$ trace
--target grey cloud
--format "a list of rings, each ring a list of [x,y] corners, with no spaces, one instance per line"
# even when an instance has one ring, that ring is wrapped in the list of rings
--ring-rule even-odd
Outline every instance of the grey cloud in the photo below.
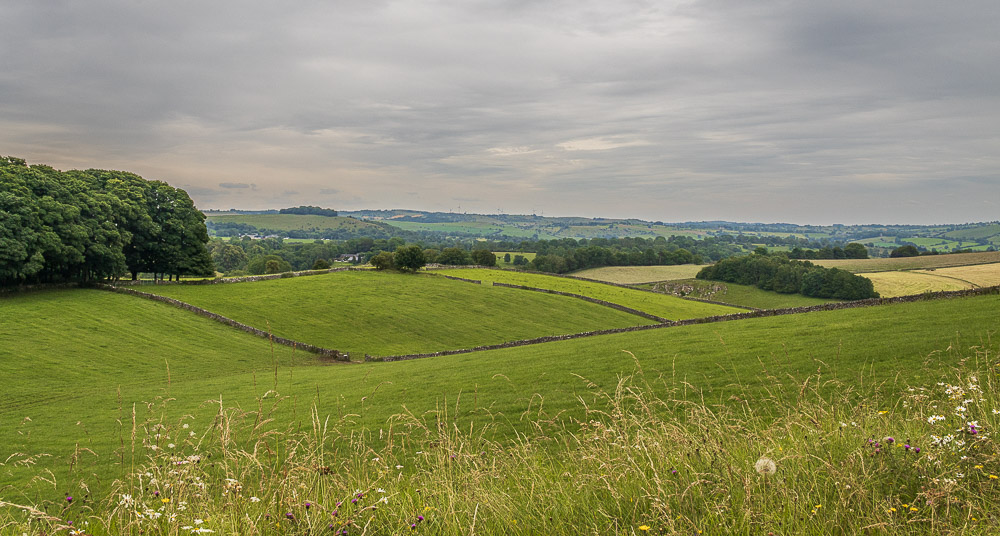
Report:
[[[989,209],[936,204],[945,192],[997,196],[1000,140],[994,130],[1000,116],[1000,43],[994,34],[1000,4],[978,0],[957,5],[928,1],[875,3],[857,0],[832,3],[713,0],[680,3],[576,1],[460,3],[339,2],[302,4],[293,9],[261,1],[156,4],[103,0],[86,3],[19,3],[0,20],[0,70],[0,144],[9,153],[61,167],[95,167],[153,171],[158,179],[206,187],[195,201],[269,208],[275,191],[317,192],[400,206],[416,202],[407,192],[424,192],[418,201],[430,203],[440,190],[480,204],[470,210],[491,211],[500,203],[509,211],[644,217],[652,219],[766,219],[821,218],[827,221],[896,221],[996,219]],[[904,197],[918,203],[912,208],[892,201]],[[262,186],[254,195],[247,180]]]

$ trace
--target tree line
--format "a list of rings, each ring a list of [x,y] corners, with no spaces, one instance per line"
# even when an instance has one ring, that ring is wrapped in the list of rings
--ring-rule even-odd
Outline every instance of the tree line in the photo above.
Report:
[[[778,254],[770,255],[760,249],[749,255],[725,259],[704,268],[695,277],[699,279],[721,281],[745,285],[752,285],[764,290],[771,290],[781,293],[797,293],[812,297],[851,300],[880,297],[875,291],[871,280],[837,268],[825,268],[806,261],[793,260],[784,255]]]
[[[0,156],[0,286],[60,282],[82,282],[121,277],[130,272],[134,280],[141,273],[153,273],[159,277],[178,278],[182,275],[214,275],[212,260],[205,247],[208,240],[203,214],[197,210],[186,192],[159,181],[150,181],[129,172],[88,169],[62,172],[46,165],[28,165],[24,159]]]
[[[338,212],[333,209],[323,208],[316,206],[300,206],[298,207],[284,208],[277,211],[281,214],[308,215],[316,215],[330,217],[334,217],[338,216]]]

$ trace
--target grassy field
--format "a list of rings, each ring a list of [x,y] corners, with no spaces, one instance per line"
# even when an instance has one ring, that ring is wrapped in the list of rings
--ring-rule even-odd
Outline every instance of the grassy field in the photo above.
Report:
[[[794,400],[802,390],[796,385],[782,387],[769,378],[803,377],[821,370],[825,392],[852,393],[858,397],[901,390],[909,383],[938,381],[940,369],[927,365],[928,353],[985,344],[998,327],[995,313],[1000,297],[988,296],[670,328],[406,362],[323,366],[311,355],[277,347],[274,360],[267,342],[165,305],[98,291],[70,290],[3,298],[0,375],[23,380],[6,385],[0,407],[0,497],[8,501],[41,497],[59,505],[64,493],[83,495],[81,480],[98,496],[129,466],[133,453],[141,459],[172,447],[153,437],[156,422],[186,423],[209,439],[221,405],[265,412],[280,427],[309,421],[309,406],[315,403],[317,414],[351,430],[368,430],[376,441],[391,427],[390,416],[405,412],[430,423],[444,412],[460,426],[504,423],[496,439],[535,432],[531,420],[585,419],[580,397],[595,409],[606,408],[607,400],[592,394],[595,389],[613,393],[621,375],[635,372],[637,363],[658,390],[678,388],[671,396],[717,405],[741,407],[743,400]],[[269,414],[277,393],[259,397],[272,389],[287,399]],[[953,364],[948,354],[933,354],[933,359]],[[57,485],[29,478],[41,474]]]
[[[327,229],[360,232],[367,230],[383,230],[382,226],[377,224],[346,217],[330,217],[315,215],[276,214],[215,214],[207,216],[207,222],[224,223],[242,223],[251,225],[260,229],[268,229],[280,231],[303,230],[323,230]]]
[[[674,297],[598,283],[546,275],[499,270],[475,269],[450,269],[437,272],[443,274],[484,281],[521,285],[583,295],[621,305],[672,320],[703,317],[740,312],[739,309],[684,300]]]
[[[721,302],[738,306],[762,309],[776,309],[816,305],[839,301],[835,300],[810,297],[799,294],[784,294],[759,289],[753,286],[694,279],[682,279],[641,285],[641,288],[646,288],[670,294],[681,293],[685,296]]]
[[[702,265],[675,265],[671,266],[614,266],[595,268],[578,271],[571,274],[575,276],[620,284],[636,284],[672,280],[693,278],[703,267]]]
[[[835,267],[857,273],[866,273],[899,270],[913,270],[995,263],[1000,262],[1000,252],[979,252],[973,253],[930,255],[914,257],[890,258],[857,259],[819,260],[810,262],[827,267]]]
[[[652,323],[644,318],[571,298],[469,284],[426,275],[368,271],[351,271],[324,275],[235,284],[198,286],[170,285],[141,289],[181,300],[262,329],[269,325],[275,335],[351,353],[355,359],[368,354],[375,356],[430,352],[471,347],[536,337]]]

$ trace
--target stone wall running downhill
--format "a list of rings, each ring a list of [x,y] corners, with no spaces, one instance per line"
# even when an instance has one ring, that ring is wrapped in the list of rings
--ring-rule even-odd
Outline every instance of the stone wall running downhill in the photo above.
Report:
[[[257,336],[269,339],[276,343],[302,350],[339,361],[350,362],[349,355],[335,350],[320,347],[281,337],[274,336],[270,333],[241,323],[223,316],[178,300],[129,288],[124,288],[106,284],[100,284],[95,287],[114,292],[136,296],[168,304],[186,310]]]
[[[493,286],[533,291],[565,296],[583,300],[608,307],[655,321],[661,323],[665,323],[670,322],[670,320],[635,309],[621,305],[587,296],[548,289],[538,288],[520,285],[493,282]]]
[[[659,324],[602,330],[564,335],[542,337],[508,342],[499,344],[429,353],[398,355],[377,357],[365,356],[365,361],[383,361],[388,362],[467,353],[507,348],[602,335],[641,331],[679,326],[788,315],[824,311],[858,308],[930,300],[959,298],[971,296],[1000,294],[1000,286],[953,291],[931,292],[922,294],[889,298],[878,298],[781,309],[759,310],[701,318],[665,322]]]

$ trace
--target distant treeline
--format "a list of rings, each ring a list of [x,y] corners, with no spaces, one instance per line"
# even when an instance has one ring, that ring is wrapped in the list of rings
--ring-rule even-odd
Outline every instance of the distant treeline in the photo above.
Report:
[[[137,175],[121,171],[87,170],[60,171],[45,165],[28,165],[22,158],[0,157],[0,286],[56,282],[87,281],[120,277],[130,271],[134,278],[140,273],[151,273],[169,276],[213,274],[214,268],[205,246],[208,240],[203,214],[197,210],[186,192],[159,181],[148,181]]]
[[[683,236],[673,236],[666,238],[661,236],[649,239],[638,237],[610,238],[541,240],[514,244],[499,243],[493,246],[505,251],[535,252],[536,256],[530,263],[530,269],[544,272],[561,273],[603,266],[637,266],[694,264],[725,258],[742,252],[743,248],[736,244],[732,236],[710,237],[699,240]]]
[[[868,279],[837,268],[826,268],[815,265],[808,261],[792,260],[781,254],[770,255],[759,251],[749,255],[725,259],[704,268],[695,276],[699,279],[721,281],[745,285],[752,285],[764,290],[771,290],[781,293],[797,293],[813,297],[851,300],[880,297],[874,290],[872,281]]]
[[[311,215],[316,215],[330,217],[335,217],[339,215],[336,210],[312,206],[298,206],[300,207],[284,208],[279,210],[280,214]]]
[[[850,243],[842,248],[838,246],[831,247],[825,246],[813,250],[796,247],[789,251],[787,256],[791,259],[809,260],[832,259],[866,259],[870,257],[867,249],[864,245],[857,243]]]

